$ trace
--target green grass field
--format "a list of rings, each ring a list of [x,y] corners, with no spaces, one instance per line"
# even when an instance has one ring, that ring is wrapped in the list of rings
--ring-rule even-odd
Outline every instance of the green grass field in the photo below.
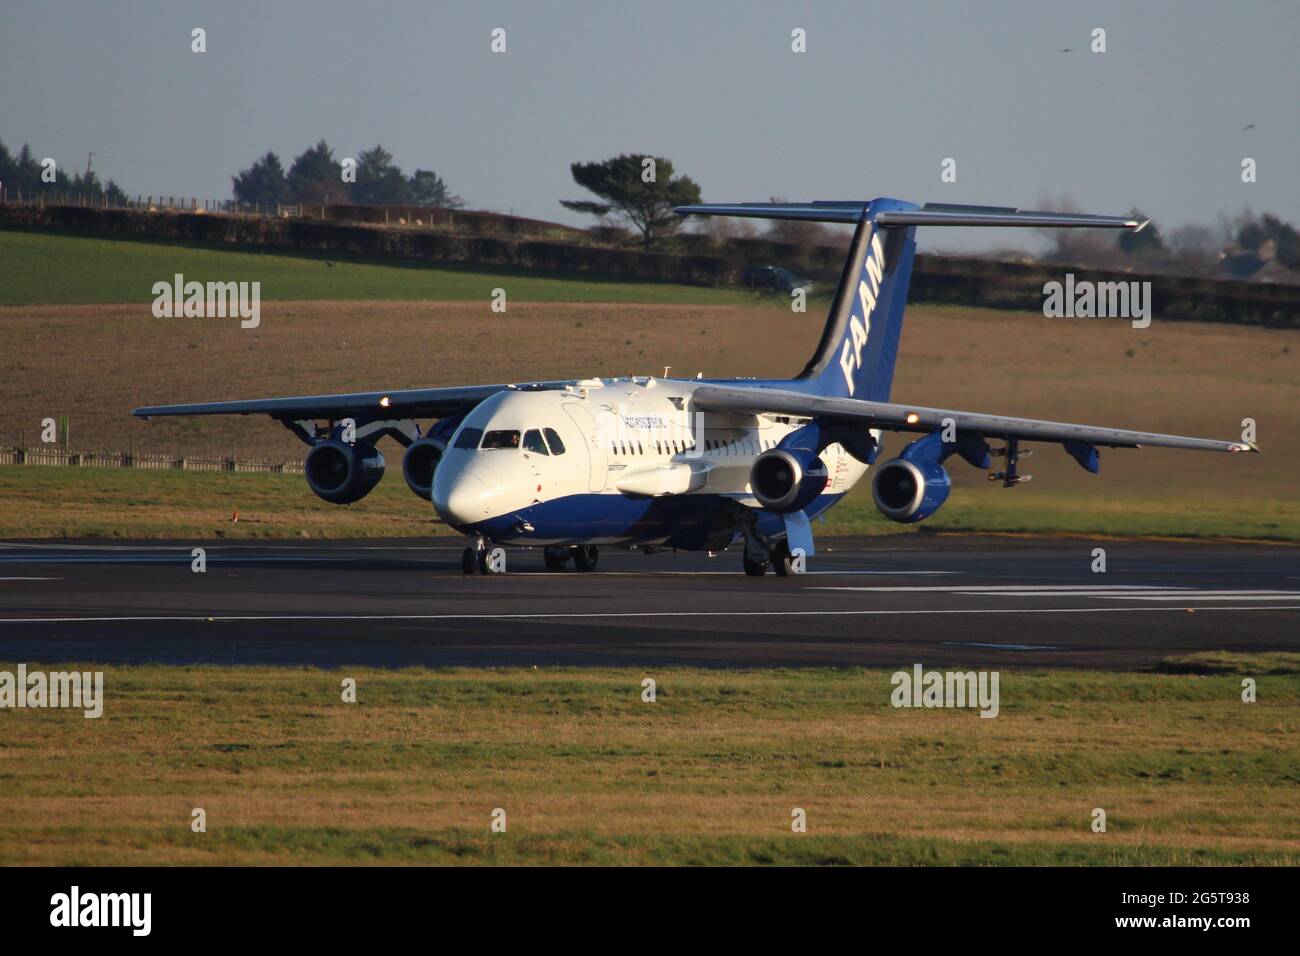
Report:
[[[151,666],[106,668],[104,716],[95,721],[66,710],[0,710],[0,864],[878,864],[1295,865],[1300,859],[1299,655],[1272,655],[1269,660],[1239,659],[1193,666],[1194,675],[1003,671],[999,717],[985,720],[972,711],[893,709],[888,671],[534,670],[338,670]],[[1242,673],[1258,678],[1258,703],[1240,701]],[[343,678],[356,680],[357,704],[340,699]],[[190,830],[195,807],[206,811],[207,833]],[[807,833],[791,832],[795,807],[806,812]],[[641,701],[645,677],[657,682],[657,702]],[[1096,807],[1107,811],[1106,833],[1091,831]],[[506,811],[506,833],[489,830],[496,808]]]
[[[724,305],[758,301],[760,297],[748,292],[661,283],[629,282],[600,277],[553,278],[525,272],[483,271],[411,262],[384,262],[337,255],[240,250],[225,246],[155,242],[112,238],[93,238],[24,230],[0,230],[0,305],[153,302],[153,283],[170,280],[178,271],[189,281],[260,281],[263,300],[405,300],[488,301],[495,287],[507,287],[511,300],[523,302],[603,302]]]
[[[0,465],[0,538],[46,537],[209,538],[217,534],[233,538],[425,536],[454,533],[436,517],[430,504],[411,495],[394,466],[374,492],[353,506],[332,506],[311,495],[302,476],[288,475]],[[1082,496],[1075,492],[1023,488],[1010,492],[980,484],[955,488],[949,502],[922,526],[903,526],[884,519],[875,508],[864,482],[813,527],[819,535],[954,532],[1013,532],[1119,536],[1238,538],[1285,541],[1300,541],[1300,501],[1274,502],[1244,514],[1220,497],[1170,500],[1105,489]],[[240,522],[229,521],[238,509]]]

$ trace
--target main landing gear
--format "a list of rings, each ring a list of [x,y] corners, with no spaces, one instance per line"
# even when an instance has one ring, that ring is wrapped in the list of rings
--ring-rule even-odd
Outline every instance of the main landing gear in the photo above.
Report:
[[[503,574],[506,570],[506,551],[500,547],[494,547],[485,539],[477,539],[475,543],[465,548],[462,555],[462,572],[467,575],[486,575]],[[551,571],[563,571],[570,560],[578,571],[589,572],[596,570],[599,558],[599,547],[592,545],[571,546],[547,546],[544,551],[545,567]]]
[[[587,572],[594,571],[597,567],[599,556],[599,548],[594,545],[581,545],[572,547],[556,546],[547,546],[544,551],[544,558],[547,569],[551,571],[562,571],[571,559],[577,571]]]
[[[766,560],[757,556],[757,549],[752,549],[747,545],[742,557],[745,574],[749,576],[760,577],[764,575],[770,566],[778,576],[785,577],[793,574],[793,558],[786,542],[782,539],[768,547]]]

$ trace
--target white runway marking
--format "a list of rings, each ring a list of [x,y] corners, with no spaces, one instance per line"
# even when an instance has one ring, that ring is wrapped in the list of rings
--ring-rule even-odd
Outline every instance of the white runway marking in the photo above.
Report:
[[[23,618],[0,618],[0,624],[163,622],[364,621],[518,620],[671,618],[818,617],[953,615],[1031,614],[1077,614],[1187,612],[1185,608],[1163,607],[1082,607],[1077,608],[856,609],[846,610],[577,612],[474,614],[465,613],[433,614],[316,615],[310,614],[228,615],[147,615]],[[1197,613],[1221,611],[1239,612],[1281,610],[1298,611],[1298,605],[1273,605],[1215,606],[1196,609]]]
[[[825,590],[892,593],[903,592],[934,592],[963,596],[1022,598],[1094,598],[1108,600],[1152,601],[1184,603],[1205,601],[1236,600],[1261,601],[1300,600],[1300,591],[1267,589],[1197,589],[1178,586],[1071,585],[953,585],[949,586],[874,586],[816,586],[806,590]]]
[[[828,576],[847,576],[860,575],[864,576],[887,575],[921,576],[959,575],[966,572],[934,570],[911,571],[895,570],[818,570],[805,572],[800,576],[807,577],[823,575]],[[665,570],[643,571],[614,571],[600,570],[599,577],[624,576],[644,577],[649,576],[723,576],[737,578],[738,574],[733,570],[703,571],[687,570],[677,571]]]
[[[961,646],[994,649],[1019,650],[1056,650],[1060,647],[1041,645],[1017,644],[1006,644],[979,642],[955,641],[945,641],[944,645]]]
[[[1036,592],[1028,595],[1020,592],[985,592],[992,596],[1019,597],[1091,597],[1114,600],[1176,601],[1176,602],[1231,599],[1248,600],[1267,600],[1300,599],[1300,591],[1218,591],[1214,590],[1200,591],[1191,590],[1171,593],[1167,591],[1147,591],[1092,593],[1075,591]]]
[[[1158,586],[1138,588],[1126,585],[1080,585],[1076,586],[1065,584],[1031,584],[1021,585],[1008,584],[1004,585],[961,585],[927,586],[818,586],[808,590],[876,591],[877,592],[946,592],[950,593],[1058,591],[1068,589],[1085,593],[1113,590],[1129,591],[1134,590],[1191,590],[1176,588],[1162,588]]]

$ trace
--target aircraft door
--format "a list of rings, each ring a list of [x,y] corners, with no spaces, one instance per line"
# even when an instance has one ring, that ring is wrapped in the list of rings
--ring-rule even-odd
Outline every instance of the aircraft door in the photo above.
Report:
[[[597,426],[594,418],[584,406],[577,402],[567,402],[562,406],[577,427],[578,431],[583,437],[589,464],[589,490],[593,492],[604,491],[607,479],[607,467],[605,449],[599,438]]]

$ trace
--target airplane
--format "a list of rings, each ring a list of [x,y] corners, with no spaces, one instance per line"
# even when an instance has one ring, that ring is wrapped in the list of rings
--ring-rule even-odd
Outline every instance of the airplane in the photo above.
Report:
[[[144,407],[133,410],[139,418],[215,414],[266,415],[288,428],[309,447],[303,468],[310,491],[335,505],[357,502],[376,487],[386,467],[376,441],[387,435],[405,447],[402,470],[406,484],[453,528],[473,539],[461,556],[465,574],[495,574],[505,571],[504,546],[541,547],[547,570],[596,570],[600,547],[720,551],[741,543],[743,571],[750,576],[803,574],[816,549],[810,523],[844,497],[871,470],[873,503],[886,518],[908,525],[929,518],[945,503],[951,487],[945,464],[954,454],[975,468],[999,467],[988,476],[1010,488],[1031,477],[1020,472],[1022,442],[1058,443],[1084,470],[1099,472],[1099,449],[1152,446],[1226,452],[1257,452],[1254,443],[1212,440],[929,407],[890,401],[918,226],[959,226],[1142,229],[1148,221],[1127,217],[1029,211],[1006,207],[914,203],[884,197],[866,201],[701,204],[677,207],[680,215],[732,216],[854,224],[855,231],[819,344],[801,372],[792,379],[689,379],[641,376],[397,390]],[[913,437],[898,453],[877,465],[885,431]]]

